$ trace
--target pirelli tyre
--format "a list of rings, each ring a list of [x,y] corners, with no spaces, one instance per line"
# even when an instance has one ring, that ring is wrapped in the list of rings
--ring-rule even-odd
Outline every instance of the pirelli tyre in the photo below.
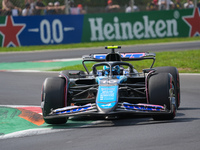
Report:
[[[156,69],[156,73],[169,73],[173,76],[175,88],[176,100],[176,107],[178,108],[180,105],[180,84],[179,73],[176,67],[166,66],[164,67],[157,67],[153,69]]]
[[[70,78],[86,78],[86,75],[84,71],[80,70],[66,70],[62,71],[59,73],[65,76],[68,76]]]
[[[62,124],[66,123],[68,118],[61,118],[45,119],[45,118],[51,111],[51,109],[55,109],[65,107],[65,84],[66,86],[65,82],[66,82],[64,78],[56,77],[49,77],[51,78],[46,78],[43,85],[42,92],[42,106],[41,104],[43,116],[46,123],[51,124]]]
[[[152,75],[149,79],[149,86],[148,84],[149,96],[148,94],[149,102],[150,104],[166,106],[165,107],[170,111],[169,114],[165,114],[153,115],[153,119],[156,120],[169,120],[174,119],[174,118],[176,114],[175,100],[175,96],[174,83],[172,75],[168,73],[160,73]]]

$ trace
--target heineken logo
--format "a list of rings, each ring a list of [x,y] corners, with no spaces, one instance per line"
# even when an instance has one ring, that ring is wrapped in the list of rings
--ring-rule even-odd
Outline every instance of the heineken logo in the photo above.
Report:
[[[157,20],[157,21],[149,19],[149,17],[145,15],[142,17],[143,21],[136,21],[132,23],[128,21],[125,22],[121,22],[117,16],[114,17],[112,22],[108,23],[104,23],[103,18],[99,17],[100,18],[89,18],[89,22],[91,27],[91,36],[90,40],[93,41],[115,40],[126,40],[135,39],[150,38],[154,38],[171,37],[178,36],[177,23],[176,19],[163,20],[161,19]]]
[[[140,13],[129,15],[123,14],[125,15],[112,15],[106,16],[101,15],[87,18],[90,34],[88,40],[93,41],[119,40],[145,39],[155,38],[176,37],[186,37],[191,36],[189,37],[200,35],[200,18],[199,9],[197,8],[193,10],[193,15],[181,15],[184,14],[191,14],[191,10],[180,10],[160,12],[159,16],[157,16],[151,12],[152,13],[142,15],[142,13]],[[184,13],[187,11],[188,13]]]

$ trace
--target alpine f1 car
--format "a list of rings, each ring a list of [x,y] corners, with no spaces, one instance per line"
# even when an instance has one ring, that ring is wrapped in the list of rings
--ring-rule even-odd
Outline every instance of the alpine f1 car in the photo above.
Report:
[[[154,120],[164,120],[175,119],[176,111],[180,104],[180,90],[179,73],[175,67],[160,67],[152,68],[155,61],[155,53],[141,52],[136,53],[130,52],[125,53],[115,52],[115,49],[122,48],[119,46],[106,46],[105,49],[111,49],[111,52],[107,54],[100,53],[96,54],[84,55],[82,63],[86,71],[72,70],[67,70],[61,71],[58,77],[50,77],[45,79],[42,89],[42,99],[41,106],[45,122],[49,124],[65,124],[69,116],[87,116],[98,115],[107,117],[112,116],[116,116],[122,114],[140,114],[151,115]],[[143,73],[140,73],[135,69],[133,65],[127,62],[134,61],[144,60],[146,59],[152,59],[152,64],[149,69],[143,69]],[[86,65],[88,61],[96,62],[92,67],[92,71],[89,71]]]

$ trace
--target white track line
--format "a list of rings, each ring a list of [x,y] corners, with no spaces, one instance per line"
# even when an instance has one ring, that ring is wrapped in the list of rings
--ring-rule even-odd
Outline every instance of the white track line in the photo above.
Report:
[[[62,62],[75,61],[80,61],[83,59],[81,58],[72,58],[70,59],[59,59],[45,60],[31,61],[27,61],[30,62]]]
[[[35,70],[0,70],[0,72],[11,72],[24,73],[58,73],[61,71],[49,71]]]
[[[37,135],[45,134],[49,133],[53,133],[63,131],[70,130],[72,129],[58,129],[46,128],[46,129],[44,128],[42,129],[30,129],[22,131],[20,131],[4,135],[1,135],[0,138],[1,139],[15,138],[22,137]]]
[[[25,107],[39,107],[41,106],[29,105],[0,105],[2,107],[8,107],[12,108]]]

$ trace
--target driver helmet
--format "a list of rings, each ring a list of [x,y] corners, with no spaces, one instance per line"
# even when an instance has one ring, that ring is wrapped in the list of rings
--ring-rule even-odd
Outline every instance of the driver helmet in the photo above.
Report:
[[[112,74],[115,75],[120,75],[120,69],[119,65],[117,65],[113,67],[112,70]],[[110,67],[108,66],[103,66],[104,73],[105,75],[109,75],[110,71]]]
[[[117,65],[113,67],[112,70],[113,75],[120,75],[120,69],[119,65]]]
[[[109,75],[110,71],[110,67],[106,66],[103,66],[104,75],[107,75],[105,76]]]

